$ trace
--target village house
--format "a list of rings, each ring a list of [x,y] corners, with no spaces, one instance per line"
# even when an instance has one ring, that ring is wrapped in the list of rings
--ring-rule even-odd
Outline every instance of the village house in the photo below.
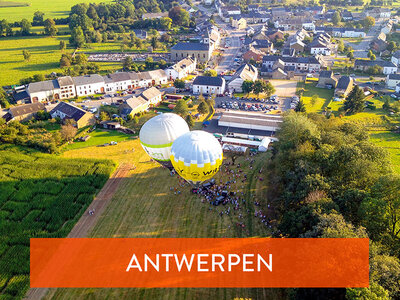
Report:
[[[390,88],[394,88],[398,85],[400,84],[400,74],[388,74],[386,78],[386,86]]]
[[[222,95],[225,91],[226,84],[224,78],[220,77],[201,76],[197,76],[193,82],[193,94],[211,94]]]
[[[293,49],[297,52],[295,53],[300,53],[304,52],[306,46],[302,41],[298,40],[295,41],[289,44],[290,49]]]
[[[29,94],[32,103],[39,102],[55,100],[57,100],[61,98],[61,90],[59,84],[57,80],[46,80],[48,81],[34,82],[29,84],[27,89],[27,93]]]
[[[135,114],[145,112],[151,107],[157,106],[162,100],[162,93],[156,87],[152,87],[142,92],[139,96],[132,96],[125,100],[125,103],[121,105],[120,110],[120,114],[122,118],[127,119],[130,115],[132,118]]]
[[[151,79],[151,84],[152,86],[157,85],[163,85],[168,83],[168,77],[165,71],[161,69],[155,69],[157,70],[147,71],[147,74],[148,72]]]
[[[354,80],[351,77],[347,76],[341,76],[336,87],[335,92],[335,96],[338,97],[347,97],[347,96],[352,89],[354,84]]]
[[[237,28],[235,29],[240,29],[240,30],[248,28],[247,27],[247,23],[246,19],[240,16],[240,15],[236,15],[232,17],[231,22],[232,27]]]
[[[177,63],[166,69],[165,71],[169,80],[171,80],[182,79],[186,77],[190,74],[195,72],[197,63],[196,58],[192,58],[188,57],[181,60]]]
[[[280,59],[277,59],[272,65],[271,67],[266,67],[264,64],[261,69],[261,75],[266,77],[270,79],[277,79],[288,80],[292,79],[295,75],[295,66],[293,66],[285,65],[285,62]]]
[[[131,77],[129,73],[127,72],[117,72],[119,73],[114,73],[103,76],[105,84],[105,92],[110,92],[121,91],[133,88]]]
[[[90,75],[85,75],[81,76],[73,77],[74,84],[76,89],[76,94],[78,97],[96,94],[105,93],[105,82],[103,77],[97,74],[92,74]]]
[[[322,88],[336,88],[338,80],[335,78],[332,71],[321,71],[319,76],[319,80],[317,86],[317,87]]]
[[[303,23],[306,23],[306,21],[301,18],[289,18],[287,19],[280,19],[275,21],[274,23],[274,27],[278,29],[280,29],[284,31],[294,30],[298,30],[303,28]]]
[[[60,89],[60,99],[65,99],[72,98],[76,96],[76,91],[74,83],[72,77],[68,76],[62,76],[64,77],[60,77],[57,79]]]
[[[82,109],[67,102],[59,102],[50,112],[51,118],[59,118],[63,121],[67,120],[71,120],[75,123],[77,128],[81,128],[89,125],[93,125],[95,122],[95,118],[93,114]]]
[[[40,102],[36,102],[36,103],[25,104],[11,107],[8,111],[3,117],[6,121],[7,122],[15,120],[16,121],[27,121],[33,118],[38,111],[42,111],[46,109],[44,104]]]
[[[140,39],[147,39],[148,35],[146,31],[141,29],[133,29],[133,33],[134,32],[136,37]]]
[[[394,65],[399,66],[400,60],[400,50],[395,51],[392,55],[391,60],[391,61]]]
[[[244,64],[238,68],[228,84],[228,90],[233,93],[237,92],[241,93],[242,91],[242,85],[245,80],[249,80],[254,82],[258,77],[258,71],[256,67],[252,65],[248,64]]]
[[[262,61],[263,57],[267,54],[263,52],[263,51],[255,49],[253,47],[249,47],[251,48],[246,52],[243,55],[243,57],[244,61],[249,62],[252,60],[256,61],[254,62],[258,62]]]
[[[273,65],[278,59],[282,61],[285,67],[288,66],[293,66],[296,72],[319,72],[321,68],[321,64],[317,58],[318,57],[292,57],[272,56],[265,56],[263,59],[263,64],[264,70],[272,70]]]
[[[368,60],[358,59],[355,61],[354,68],[355,70],[366,71],[370,68],[376,65],[382,67],[382,72],[384,75],[393,74],[397,73],[397,66],[391,62],[387,61],[374,61]]]

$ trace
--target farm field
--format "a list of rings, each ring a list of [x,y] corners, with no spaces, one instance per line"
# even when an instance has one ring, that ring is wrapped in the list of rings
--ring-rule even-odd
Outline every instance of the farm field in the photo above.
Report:
[[[64,152],[62,156],[70,158],[111,158],[120,164],[131,164],[131,169],[130,173],[121,184],[121,188],[117,190],[111,202],[88,237],[148,237],[152,238],[167,237],[253,237],[258,236],[265,237],[270,236],[269,228],[262,224],[258,218],[254,217],[254,210],[258,208],[253,204],[254,198],[264,203],[267,185],[257,177],[265,177],[267,170],[262,170],[260,176],[258,171],[270,154],[257,155],[253,170],[249,168],[249,162],[241,157],[237,158],[236,163],[240,163],[243,170],[248,176],[248,182],[236,184],[236,188],[244,193],[246,201],[243,205],[249,212],[242,209],[243,219],[238,219],[238,213],[220,216],[219,212],[226,210],[228,205],[215,207],[201,202],[197,195],[190,194],[190,186],[179,187],[177,178],[169,175],[168,170],[162,168],[150,160],[141,147],[138,139],[121,143],[115,147],[107,147],[102,149],[98,147],[92,147]],[[104,299],[108,298],[131,299],[214,299],[252,298],[286,299],[281,290],[273,289],[56,289],[52,289],[45,299]],[[217,182],[228,179],[223,167],[216,177]],[[175,195],[171,187],[177,187],[182,193]],[[237,222],[245,223],[245,228],[237,227]],[[225,162],[230,161],[229,157],[225,158]]]
[[[79,3],[91,3],[110,2],[110,0],[93,0],[89,1],[85,0],[71,0],[67,1],[59,0],[46,1],[40,0],[34,0],[12,1],[2,0],[0,3],[0,19],[6,19],[11,22],[18,21],[24,18],[31,20],[33,19],[33,15],[35,11],[40,11],[45,13],[45,18],[51,17],[52,18],[60,18],[67,17],[69,13],[71,7]],[[15,3],[30,4],[27,6],[15,7]],[[10,3],[13,6],[9,6]]]
[[[93,199],[95,194],[104,184],[115,167],[109,160],[67,159],[49,155],[13,146],[2,145],[0,149],[0,299],[21,299],[29,287],[29,237],[65,237]]]

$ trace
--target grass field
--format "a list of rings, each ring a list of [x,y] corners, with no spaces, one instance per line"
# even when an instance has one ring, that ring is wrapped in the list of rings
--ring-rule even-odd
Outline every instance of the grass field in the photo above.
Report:
[[[35,74],[48,74],[54,71],[60,71],[59,66],[59,61],[62,53],[58,48],[61,40],[68,41],[68,36],[58,36],[54,38],[40,36],[35,37],[20,37],[0,38],[0,70],[1,74],[0,79],[0,85],[17,84],[21,78],[29,77]],[[30,51],[31,57],[29,61],[25,62],[22,55],[22,51],[23,49]],[[65,51],[72,51],[71,48]]]
[[[300,89],[303,88],[304,92],[302,98],[301,98],[306,106],[307,112],[320,112],[324,111],[325,107],[327,107],[333,96],[335,90],[331,89],[317,88],[315,83],[305,83],[299,82],[296,88]],[[318,96],[314,104],[312,102],[312,98],[314,94]]]
[[[66,159],[16,147],[2,145],[0,149],[0,299],[19,299],[23,297],[29,286],[29,237],[65,237],[90,203],[98,189],[102,187],[114,168],[110,161],[98,160]]]
[[[387,131],[377,131],[375,132],[371,132],[370,137],[371,141],[378,145],[384,148],[389,152],[391,161],[393,165],[393,168],[396,173],[400,174],[400,134],[398,133]]]
[[[19,21],[24,18],[31,20],[33,19],[33,15],[35,11],[40,11],[45,13],[45,18],[51,17],[52,18],[59,18],[66,17],[69,13],[71,7],[76,4],[81,3],[91,3],[110,2],[110,0],[93,0],[89,1],[85,0],[70,0],[66,1],[60,0],[45,1],[41,0],[25,0],[23,1],[0,1],[0,19],[6,19],[10,22]],[[16,3],[20,3],[23,4],[28,3],[29,6],[15,7]]]
[[[65,35],[61,35],[53,38],[45,36],[17,37],[0,38],[0,86],[14,84],[18,84],[20,80],[37,74],[49,74],[52,72],[60,72],[59,63],[62,53],[59,49],[59,44],[61,40],[68,41],[69,36]],[[121,69],[121,63],[97,63],[100,68],[100,73],[106,73]],[[30,51],[31,57],[29,61],[24,61],[22,54],[23,49]],[[65,26],[59,26],[60,32],[65,32],[69,29]],[[41,27],[33,27],[39,32],[44,29]],[[72,53],[73,49],[67,49],[66,52]]]
[[[125,141],[131,138],[131,136],[121,132],[117,131],[106,130],[96,129],[96,130],[88,134],[91,138],[85,142],[80,141],[76,141],[73,143],[69,144],[65,147],[62,149],[65,151],[93,146],[97,146],[100,145],[114,141],[118,143],[124,141]],[[112,146],[107,146],[110,147],[114,147]]]
[[[121,185],[114,196],[110,204],[89,236],[94,237],[148,237],[152,238],[167,237],[253,237],[257,236],[266,237],[270,235],[269,229],[254,216],[254,209],[259,209],[252,204],[255,198],[265,204],[266,183],[258,179],[258,176],[266,177],[266,168],[259,175],[258,171],[268,158],[269,154],[257,155],[253,170],[248,167],[249,162],[241,158],[237,159],[248,176],[248,181],[244,183],[238,181],[234,189],[244,193],[246,201],[242,210],[243,219],[238,218],[238,213],[220,216],[219,212],[227,209],[228,205],[215,207],[210,210],[210,204],[202,203],[199,197],[190,193],[190,187],[186,185],[183,189],[177,185],[177,178],[170,176],[168,171],[159,167],[156,163],[150,161],[148,156],[141,147],[138,140],[122,142],[115,147],[107,147],[103,148],[93,147],[65,152],[62,156],[70,158],[84,157],[91,158],[111,158],[121,164],[129,164],[135,167]],[[46,299],[178,299],[232,299],[236,298],[269,299],[285,299],[281,290],[273,289],[59,289],[50,291]],[[228,179],[223,167],[216,176],[217,182]],[[179,195],[174,195],[170,187],[176,187],[183,192]],[[237,226],[237,222],[242,222],[246,225],[245,229]]]

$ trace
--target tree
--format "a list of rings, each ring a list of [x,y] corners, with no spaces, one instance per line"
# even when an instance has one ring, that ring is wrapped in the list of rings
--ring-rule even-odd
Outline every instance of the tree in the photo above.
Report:
[[[75,127],[71,124],[66,124],[61,127],[61,136],[63,140],[67,141],[71,141],[75,136],[77,132],[77,128]]]
[[[376,184],[371,188],[371,197],[365,199],[362,204],[360,210],[363,217],[363,223],[366,227],[373,235],[376,238],[381,237],[388,233],[394,238],[400,238],[400,175],[388,175],[380,178]]]
[[[296,106],[294,110],[297,112],[306,112],[306,108],[305,105],[301,99],[300,99]]]
[[[371,17],[372,16],[367,16],[362,22],[365,28],[368,29],[373,26],[375,25],[375,18]]]
[[[1,86],[0,89],[0,107],[3,108],[7,108],[9,107],[9,103],[5,92],[3,88]]]
[[[338,52],[341,52],[341,54],[344,50],[344,44],[343,40],[339,40],[337,48]]]
[[[343,107],[347,114],[355,114],[364,110],[365,106],[365,102],[364,98],[365,96],[362,90],[356,85],[355,85],[349,95],[347,96],[345,101]]]
[[[174,87],[180,89],[184,89],[185,87],[185,81],[181,79],[176,79],[174,82]]]
[[[59,49],[62,51],[66,49],[66,42],[62,40],[61,40],[59,44]]]
[[[23,56],[25,61],[29,61],[31,56],[31,53],[27,50],[23,50],[22,53]]]
[[[21,26],[20,31],[21,35],[25,36],[30,35],[31,23],[26,19],[22,19],[21,24]]]
[[[168,17],[164,17],[160,19],[160,25],[161,25],[163,29],[168,30],[172,29],[171,28],[172,23],[172,19]]]
[[[52,37],[56,35],[58,31],[58,29],[56,27],[55,21],[52,19],[49,18],[44,21],[44,25],[45,33],[50,36]]]
[[[270,81],[269,80],[266,84],[266,86],[264,90],[264,94],[265,93],[267,97],[269,97],[274,94],[276,90]]]
[[[83,53],[81,53],[77,55],[74,58],[74,64],[81,65],[79,66],[86,65],[88,63],[88,59],[86,55]]]
[[[311,99],[311,104],[313,107],[316,103],[319,97],[317,96],[319,95],[314,94]]]
[[[372,61],[376,60],[376,55],[374,54],[372,54],[370,58],[371,62]]]
[[[395,42],[394,41],[390,41],[387,47],[387,50],[391,52],[395,51],[397,48],[397,46]]]
[[[204,72],[204,76],[215,77],[217,76],[217,71],[213,69],[209,69]]]
[[[43,25],[44,15],[44,13],[40,11],[36,11],[34,14],[33,19],[33,25],[37,26],[39,25]]]
[[[131,70],[134,63],[132,57],[130,56],[126,56],[128,57],[124,58],[123,63],[123,69],[126,70]]]
[[[373,54],[372,50],[369,50],[367,54],[367,57],[370,58],[371,58],[371,57]]]
[[[186,116],[188,113],[189,109],[185,100],[181,99],[180,101],[179,99],[173,111],[177,114],[178,114],[183,117],[187,117]]]
[[[189,128],[193,128],[195,124],[194,120],[192,116],[193,115],[188,114],[186,118],[185,119],[189,127]]]
[[[242,87],[242,91],[247,94],[249,94],[253,91],[254,83],[253,81],[249,80],[244,80],[241,87]]]
[[[175,6],[171,8],[169,12],[169,17],[172,21],[175,24],[179,26],[184,25],[182,26],[187,26],[189,23],[189,13],[185,10],[183,9],[179,6]]]
[[[72,45],[79,48],[85,45],[85,36],[84,36],[82,28],[80,26],[76,26],[78,27],[73,28],[71,34],[70,41],[71,45]]]
[[[206,101],[201,101],[197,109],[197,111],[201,114],[205,114],[209,112],[209,110],[208,105],[204,102]]]
[[[70,67],[71,65],[71,59],[70,55],[63,54],[61,57],[60,62],[60,67],[62,68],[66,67]]]
[[[265,81],[261,79],[254,81],[253,91],[256,95],[260,95],[259,94],[264,92],[266,89],[267,85]]]
[[[342,18],[341,17],[340,12],[337,10],[336,10],[332,17],[332,23],[336,26],[340,23]]]
[[[157,37],[156,36],[152,36],[151,39],[151,45],[153,49],[157,49],[159,46],[159,42]]]

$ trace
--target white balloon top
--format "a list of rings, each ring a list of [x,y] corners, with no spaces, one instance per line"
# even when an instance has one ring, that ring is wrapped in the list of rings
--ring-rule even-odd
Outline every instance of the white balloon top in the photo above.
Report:
[[[189,132],[189,128],[186,122],[183,118],[176,114],[172,113],[163,113],[152,118],[147,121],[142,127],[139,134],[140,141],[145,144],[150,145],[158,146],[171,144],[174,140],[183,134]]]
[[[197,130],[186,133],[176,139],[171,148],[171,153],[176,161],[183,161],[186,165],[195,164],[202,165],[208,163],[214,164],[217,159],[222,159],[222,148],[220,144],[216,138],[208,132],[202,131]]]

